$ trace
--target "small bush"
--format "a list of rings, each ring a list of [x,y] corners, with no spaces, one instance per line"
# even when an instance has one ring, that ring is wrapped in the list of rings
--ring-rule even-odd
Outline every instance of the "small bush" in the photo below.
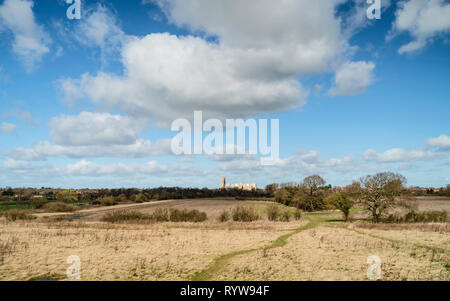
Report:
[[[153,213],[151,216],[152,220],[159,222],[167,222],[170,220],[169,215],[169,211],[165,208],[157,208]]]
[[[108,213],[101,219],[104,221],[113,223],[120,222],[132,221],[149,220],[151,219],[151,216],[150,216],[138,211],[129,211],[123,210],[121,211],[117,211],[109,213]]]
[[[243,206],[239,206],[239,207],[234,208],[232,212],[232,217],[234,221],[249,222],[255,221],[259,219],[260,219],[260,215],[254,207]]]
[[[140,194],[137,194],[134,200],[137,203],[143,203],[147,201],[147,197],[142,193],[138,193]]]
[[[296,209],[293,214],[295,220],[300,220],[302,216],[302,213],[300,209]]]
[[[71,212],[75,210],[75,208],[74,207],[62,202],[52,202],[44,205],[43,208],[50,212]]]
[[[219,221],[221,222],[225,222],[229,221],[230,217],[230,213],[228,211],[224,210],[225,211],[222,211],[218,218]]]
[[[268,206],[266,210],[268,219],[271,221],[276,221],[279,219],[280,211],[279,206],[275,204],[271,204],[273,205]]]
[[[282,211],[280,215],[280,221],[287,222],[289,222],[291,218],[291,214],[290,210],[286,209]]]
[[[8,221],[25,220],[31,220],[36,218],[36,217],[24,211],[18,210],[11,210],[4,212],[3,215]]]
[[[117,203],[114,197],[103,197],[98,200],[98,203],[99,201],[100,205],[105,206],[112,206],[117,204]]]

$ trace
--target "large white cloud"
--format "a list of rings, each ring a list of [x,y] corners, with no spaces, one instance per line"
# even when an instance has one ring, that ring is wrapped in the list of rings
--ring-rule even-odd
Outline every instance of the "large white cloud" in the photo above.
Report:
[[[337,70],[335,76],[335,86],[330,89],[330,95],[353,95],[361,93],[365,91],[366,87],[373,83],[373,69],[375,68],[375,64],[372,62],[367,62],[362,61],[358,62],[347,62],[341,65]]]
[[[49,46],[50,40],[48,36],[40,25],[36,23],[35,17],[32,9],[34,4],[34,1],[24,0],[5,0],[1,6],[0,4],[0,35],[4,40],[3,36],[6,33],[2,32],[2,27],[12,32],[14,38],[12,47],[14,52],[19,56],[25,66],[27,72],[32,72],[36,64],[40,61],[45,54],[49,52]]]
[[[98,158],[102,157],[129,158],[142,158],[156,156],[172,155],[171,146],[171,139],[164,139],[158,140],[154,143],[148,140],[143,139],[139,139],[132,143],[125,145],[108,145],[72,146],[64,146],[51,143],[47,141],[38,142],[34,144],[33,148],[17,148],[7,153],[8,157],[19,160],[31,160],[35,161],[44,160],[51,157],[58,157],[63,156],[71,158]]]
[[[236,71],[241,62],[235,50],[224,49],[220,46],[209,43],[200,38],[192,37],[179,37],[167,34],[151,34],[141,39],[137,38],[127,44],[123,52],[123,62],[127,72],[124,78],[100,72],[96,77],[86,74],[75,84],[94,102],[111,107],[119,107],[129,115],[153,118],[159,121],[171,121],[175,118],[191,117],[193,110],[204,110],[204,116],[222,117],[226,116],[241,117],[257,113],[272,112],[296,107],[304,103],[306,94],[298,81],[291,77],[270,81],[249,77]],[[66,79],[64,83],[65,87],[74,87],[69,83]]]
[[[182,37],[168,34],[152,34],[142,37],[128,37],[122,52],[124,75],[117,75],[101,72],[96,75],[86,74],[78,79],[66,79],[61,81],[61,86],[67,97],[76,99],[84,97],[109,108],[118,108],[132,116],[145,116],[166,125],[176,118],[191,117],[194,110],[203,110],[205,117],[243,117],[292,109],[305,104],[308,92],[299,82],[299,77],[314,73],[330,72],[343,61],[348,61],[347,57],[351,52],[347,37],[341,32],[342,22],[336,15],[336,7],[344,1],[336,0],[321,1],[287,0],[281,5],[275,1],[264,0],[260,1],[205,1],[201,0],[185,1],[157,1],[171,21],[178,26],[188,26],[192,32],[204,32],[208,36],[218,37],[215,41],[204,38],[189,36]],[[363,90],[357,87],[355,91]]]
[[[79,115],[69,116],[64,115],[52,118],[50,125],[52,139],[59,145],[79,146],[100,145],[123,145],[130,144],[137,140],[142,131],[146,128],[146,122],[141,121],[124,116],[116,115],[112,115],[108,113],[101,113],[81,112]]]
[[[431,138],[427,140],[427,145],[430,147],[436,147],[443,150],[450,150],[450,137],[444,134],[436,138]]]
[[[375,150],[369,149],[363,153],[363,158],[368,161],[374,161],[380,163],[407,162],[411,162],[416,161],[437,159],[442,157],[443,155],[442,153],[424,150],[414,150],[408,151],[401,148],[394,148],[378,154]]]
[[[398,3],[398,8],[396,12],[396,17],[391,34],[387,37],[389,38],[401,32],[408,32],[414,40],[404,45],[398,50],[400,54],[413,52],[421,49],[424,47],[437,36],[441,34],[448,33],[450,29],[450,2],[443,0],[411,0],[407,1],[402,1]]]

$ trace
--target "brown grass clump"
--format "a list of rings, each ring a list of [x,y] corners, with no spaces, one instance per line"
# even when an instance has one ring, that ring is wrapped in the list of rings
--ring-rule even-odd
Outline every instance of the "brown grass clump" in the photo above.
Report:
[[[230,220],[230,213],[228,211],[224,210],[223,210],[219,216],[218,219],[221,222],[226,222]]]
[[[289,222],[291,218],[292,215],[290,210],[286,209],[282,211],[280,215],[280,221],[285,222]]]
[[[280,214],[280,210],[279,205],[275,204],[274,204],[267,206],[266,212],[268,219],[268,220],[273,221],[277,221],[279,218]]]
[[[71,212],[75,211],[75,208],[73,206],[66,204],[62,202],[52,202],[44,205],[43,207],[46,211],[53,212]]]

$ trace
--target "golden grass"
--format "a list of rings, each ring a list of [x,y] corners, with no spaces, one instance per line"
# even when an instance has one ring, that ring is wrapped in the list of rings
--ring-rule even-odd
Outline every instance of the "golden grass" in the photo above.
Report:
[[[20,280],[37,279],[42,275],[64,275],[67,268],[66,258],[71,255],[77,255],[81,258],[82,280],[184,280],[204,268],[219,255],[249,248],[259,248],[287,232],[283,227],[295,228],[300,222],[274,224],[267,226],[268,222],[261,221],[257,223],[235,223],[231,225],[208,222],[200,226],[189,223],[173,223],[138,225],[130,224],[114,225],[102,223],[69,222],[57,223],[18,222],[12,223],[3,222],[0,227],[0,243],[13,242],[13,251],[3,256],[4,260],[0,267],[0,280]]]
[[[223,200],[177,200],[120,207],[71,213],[82,219],[70,221],[58,215],[31,221],[8,222],[0,218],[0,280],[64,279],[69,264],[65,263],[68,256],[77,254],[81,259],[81,280],[184,280],[195,279],[194,275],[207,275],[208,280],[366,280],[367,256],[378,255],[382,261],[382,280],[449,280],[450,260],[450,224],[382,224],[376,225],[359,221],[348,225],[337,221],[342,217],[338,211],[319,212],[305,215],[306,220],[286,222],[270,222],[265,219],[246,223],[229,221],[220,224],[216,217],[224,210],[230,210],[240,205],[254,205],[263,214],[266,206],[273,203],[263,202]],[[100,217],[110,210],[127,209],[149,213],[157,207],[197,209],[208,213],[209,221],[198,223],[173,223],[135,222],[115,224],[100,222]],[[359,210],[354,210],[353,216],[365,215]]]
[[[433,254],[429,250],[396,243],[363,235],[340,228],[322,227],[301,232],[291,237],[288,244],[282,248],[267,250],[263,250],[235,257],[223,272],[215,280],[331,280],[367,280],[366,273],[368,266],[366,262],[368,255],[378,255],[382,261],[382,280],[448,280],[450,276],[442,261],[450,259],[442,254]]]

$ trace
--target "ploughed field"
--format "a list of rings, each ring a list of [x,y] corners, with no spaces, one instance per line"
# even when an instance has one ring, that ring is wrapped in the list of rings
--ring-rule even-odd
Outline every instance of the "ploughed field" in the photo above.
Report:
[[[0,218],[0,280],[35,280],[50,279],[67,280],[66,271],[71,264],[67,263],[68,256],[77,255],[81,261],[81,280],[368,280],[367,272],[373,263],[367,263],[368,256],[375,255],[381,260],[381,280],[450,280],[450,223],[416,224],[383,224],[375,225],[359,220],[349,223],[343,223],[339,212],[304,213],[299,221],[292,218],[288,222],[270,221],[265,217],[253,222],[218,221],[220,214],[242,205],[253,206],[262,216],[271,202],[207,199],[195,200],[175,200],[94,208],[70,213],[37,213],[37,220],[10,222]],[[158,208],[195,209],[207,213],[208,220],[201,222],[175,222],[131,221],[124,223],[112,223],[101,221],[104,216],[115,211],[130,210],[151,214]],[[450,201],[446,199],[426,199],[419,199],[419,210],[450,210]],[[354,218],[362,216],[361,209],[353,211]]]

